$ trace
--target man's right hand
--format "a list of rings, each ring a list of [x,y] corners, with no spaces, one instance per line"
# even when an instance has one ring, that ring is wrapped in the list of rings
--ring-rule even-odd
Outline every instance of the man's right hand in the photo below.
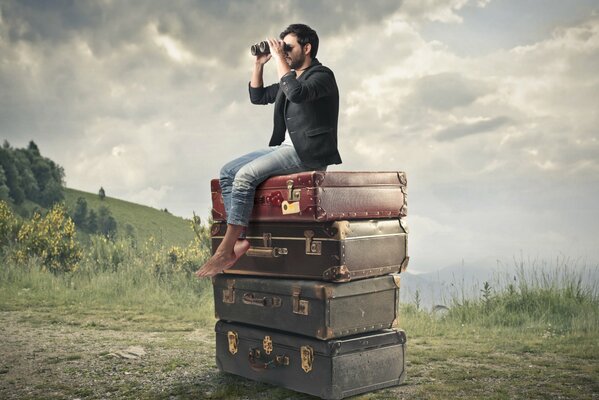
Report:
[[[272,55],[270,54],[262,54],[256,56],[256,64],[261,65],[263,65],[267,63],[272,57]]]

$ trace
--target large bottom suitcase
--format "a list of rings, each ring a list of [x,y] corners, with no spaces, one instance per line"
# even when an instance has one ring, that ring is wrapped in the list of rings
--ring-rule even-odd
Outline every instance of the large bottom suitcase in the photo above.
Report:
[[[383,329],[397,327],[398,320],[400,275],[395,274],[343,283],[333,283],[310,280],[294,280],[219,274],[213,278],[216,319],[239,322],[292,332],[324,340]]]
[[[386,219],[382,220],[351,220],[317,223],[251,223],[247,230],[247,237],[252,248],[224,273],[321,280],[335,282],[346,282],[352,280],[400,272],[406,269],[408,263],[407,248],[407,228],[403,219]],[[226,222],[212,224],[212,251],[214,252],[222,241],[226,231]]]
[[[385,330],[324,341],[279,331],[259,328],[248,325],[218,321],[216,325],[216,363],[220,370],[254,380],[277,385],[326,399],[338,399],[383,388],[400,384],[406,379],[405,362],[406,334],[400,330]]]

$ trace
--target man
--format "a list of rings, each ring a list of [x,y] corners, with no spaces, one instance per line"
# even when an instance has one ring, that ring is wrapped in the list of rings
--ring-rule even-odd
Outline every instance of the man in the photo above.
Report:
[[[227,229],[223,240],[212,257],[195,273],[199,277],[210,277],[232,266],[250,247],[249,242],[240,238],[248,224],[253,206],[256,187],[270,176],[290,174],[310,170],[325,170],[328,165],[342,163],[337,147],[337,128],[339,104],[338,88],[332,71],[321,64],[316,58],[319,42],[316,32],[306,25],[293,24],[280,34],[280,40],[268,39],[271,54],[257,55],[249,87],[250,100],[254,104],[264,104],[275,103],[273,132],[268,148],[250,153],[228,163],[221,169],[220,182],[227,219]],[[271,58],[275,61],[280,82],[264,88],[263,83],[263,67]]]

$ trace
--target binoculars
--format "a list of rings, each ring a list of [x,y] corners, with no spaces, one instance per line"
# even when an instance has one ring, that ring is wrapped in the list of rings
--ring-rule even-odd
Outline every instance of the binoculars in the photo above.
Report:
[[[270,50],[269,45],[267,41],[262,41],[262,42],[252,45],[250,49],[252,55],[257,56],[266,54],[270,54]],[[285,52],[289,52],[292,48],[286,43],[284,43],[283,48]]]

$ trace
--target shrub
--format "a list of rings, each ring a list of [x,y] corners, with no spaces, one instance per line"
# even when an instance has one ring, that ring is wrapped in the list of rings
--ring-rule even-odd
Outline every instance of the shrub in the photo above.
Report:
[[[33,257],[40,258],[43,268],[55,273],[72,271],[77,268],[77,264],[83,255],[80,245],[76,240],[75,224],[67,215],[65,208],[61,203],[53,207],[43,218],[39,213],[35,213],[32,219],[23,223],[17,235],[17,243],[18,247],[15,253],[16,261],[21,262],[26,262]]]
[[[14,215],[10,208],[6,202],[0,200],[0,253],[4,252],[5,247],[11,243],[14,243],[19,229],[19,221]]]

